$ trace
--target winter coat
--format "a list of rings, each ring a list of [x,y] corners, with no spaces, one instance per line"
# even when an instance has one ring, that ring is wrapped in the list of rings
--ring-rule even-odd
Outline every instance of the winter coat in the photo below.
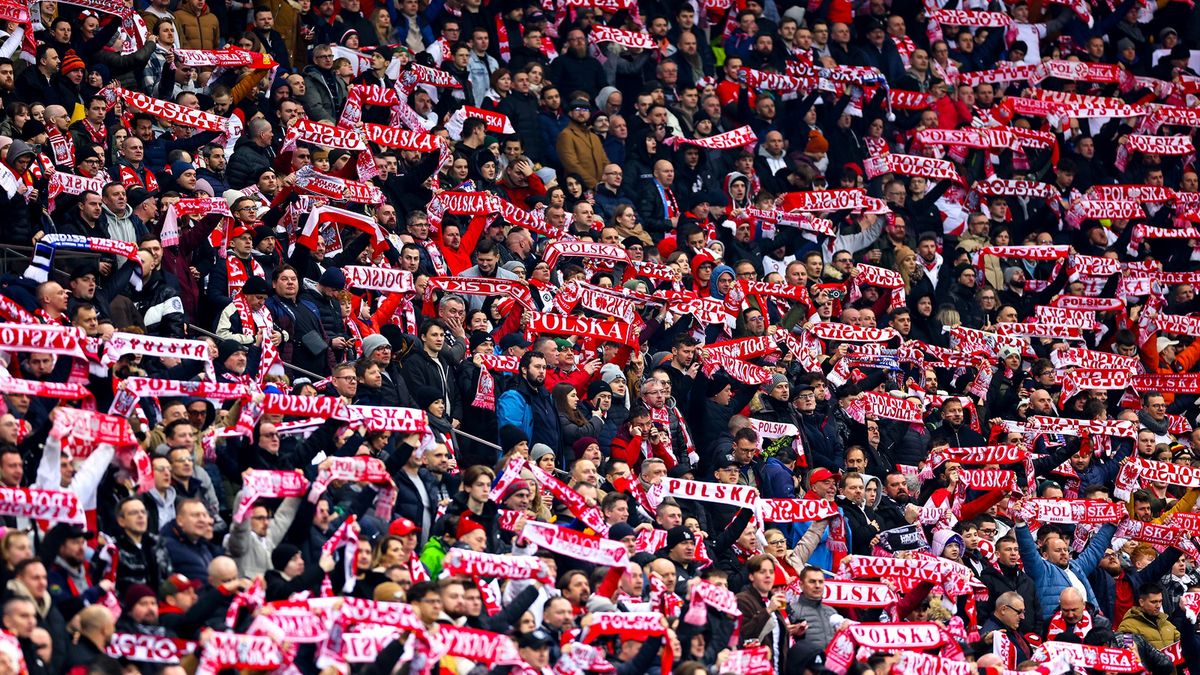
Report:
[[[588,416],[586,412],[583,413],[587,418],[584,424],[577,424],[571,421],[565,413],[559,411],[558,415],[561,447],[560,457],[564,459],[571,453],[570,449],[577,440],[586,437],[592,437],[598,439],[604,424],[604,419],[594,415]],[[559,461],[562,467],[563,462]]]
[[[271,553],[282,540],[295,517],[299,504],[299,497],[285,498],[270,519],[265,543],[250,530],[251,518],[249,513],[241,522],[233,525],[227,543],[227,549],[230,556],[234,558],[242,577],[254,579],[272,568]]]
[[[167,524],[162,530],[160,535],[162,543],[168,553],[173,571],[180,573],[191,579],[208,579],[208,566],[215,556],[224,555],[224,550],[216,544],[205,539],[191,540],[180,528],[176,521]]]
[[[144,584],[156,589],[171,571],[170,560],[164,547],[160,546],[158,537],[148,532],[143,535],[141,545],[136,544],[123,530],[116,538],[117,556],[117,595],[122,596],[129,585],[137,583]]]
[[[521,429],[529,440],[531,446],[536,443],[544,443],[557,452],[562,448],[560,440],[561,436],[557,410],[548,391],[543,387],[534,390],[523,377],[517,377],[514,386],[506,391],[497,399],[496,410],[498,428],[511,424]]]
[[[1072,585],[1067,571],[1051,563],[1041,556],[1033,536],[1024,523],[1019,523],[1015,529],[1021,557],[1026,570],[1040,592],[1038,597],[1043,621],[1050,619],[1058,606],[1061,591]],[[1111,524],[1104,524],[1092,537],[1084,551],[1076,558],[1069,563],[1068,568],[1085,587],[1087,602],[1095,606],[1096,598],[1087,576],[1095,569],[1116,531],[1116,527]]]
[[[1152,617],[1139,607],[1134,607],[1129,610],[1120,624],[1118,630],[1142,636],[1156,649],[1161,650],[1179,641],[1180,637],[1180,632],[1169,620],[1166,614],[1160,611],[1157,615]]]
[[[988,599],[979,605],[979,616],[993,615],[995,608],[995,600],[1005,592],[1015,591],[1020,594],[1025,601],[1027,610],[1018,627],[1021,633],[1041,633],[1041,617],[1039,592],[1031,576],[1020,568],[1000,565],[1000,570],[985,564],[981,579],[988,589]]]
[[[310,120],[338,120],[341,109],[347,100],[348,90],[346,83],[343,79],[334,75],[330,80],[315,66],[311,65],[304,68],[303,72],[306,88],[305,94],[301,99],[308,112]]]
[[[239,189],[254,184],[259,173],[266,169],[271,167],[275,156],[274,150],[270,147],[262,147],[248,138],[245,138],[237,144],[227,164],[225,175],[228,184],[234,189]]]
[[[582,178],[586,189],[594,188],[602,178],[604,166],[609,162],[604,150],[601,139],[587,127],[572,120],[558,137],[556,143],[556,149],[560,163],[566,173],[576,173]]]
[[[219,47],[220,39],[220,21],[206,6],[198,16],[189,8],[182,6],[173,13],[181,48],[190,49],[214,50]]]
[[[423,387],[432,387],[442,392],[446,408],[445,415],[453,419],[462,419],[463,411],[455,379],[457,369],[443,356],[439,355],[436,361],[422,349],[416,349],[408,354],[403,361],[403,374],[410,392],[416,392]]]

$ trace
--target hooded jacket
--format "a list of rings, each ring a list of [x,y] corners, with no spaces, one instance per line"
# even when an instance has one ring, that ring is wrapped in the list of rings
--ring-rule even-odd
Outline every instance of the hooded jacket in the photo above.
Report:
[[[34,232],[41,229],[38,202],[30,203],[14,187],[10,195],[7,187],[0,187],[0,206],[5,214],[5,227],[0,228],[0,242],[25,246],[31,245]],[[28,155],[35,160],[35,154],[28,144],[20,140],[12,140],[5,163],[9,170],[20,156]],[[23,176],[15,176],[18,182],[23,180]]]

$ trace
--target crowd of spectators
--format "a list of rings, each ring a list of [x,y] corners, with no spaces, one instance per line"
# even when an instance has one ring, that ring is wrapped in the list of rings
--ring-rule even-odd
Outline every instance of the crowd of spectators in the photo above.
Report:
[[[1200,180],[1195,169],[1200,19],[1191,2],[820,0],[492,0],[127,0],[0,1],[0,231],[7,273],[0,277],[0,674],[361,673],[759,675],[927,674],[1020,671],[1173,674],[1200,662],[1195,504],[1200,493],[1200,320]]]

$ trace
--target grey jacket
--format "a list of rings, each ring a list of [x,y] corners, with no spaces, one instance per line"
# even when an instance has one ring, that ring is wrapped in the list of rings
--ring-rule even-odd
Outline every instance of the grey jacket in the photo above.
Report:
[[[840,625],[842,619],[833,608],[825,605],[821,602],[810,600],[800,595],[790,606],[789,617],[793,623],[801,621],[807,622],[807,630],[801,639],[812,646],[823,650],[830,643],[835,631],[834,625]]]
[[[241,576],[252,579],[265,574],[267,570],[273,569],[271,554],[276,546],[280,543],[290,527],[296,515],[300,502],[299,497],[291,497],[283,500],[279,507],[272,516],[264,542],[250,530],[251,518],[249,512],[241,522],[234,524],[226,543],[226,547],[230,555],[234,558]],[[239,494],[234,504],[241,502]]]

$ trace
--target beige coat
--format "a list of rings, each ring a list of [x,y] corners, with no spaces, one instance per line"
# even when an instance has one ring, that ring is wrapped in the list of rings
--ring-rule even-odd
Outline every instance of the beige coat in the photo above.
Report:
[[[587,128],[572,120],[557,139],[556,148],[559,159],[566,173],[575,173],[582,177],[586,189],[593,189],[602,179],[604,166],[608,164],[608,159],[603,149],[601,139]]]

